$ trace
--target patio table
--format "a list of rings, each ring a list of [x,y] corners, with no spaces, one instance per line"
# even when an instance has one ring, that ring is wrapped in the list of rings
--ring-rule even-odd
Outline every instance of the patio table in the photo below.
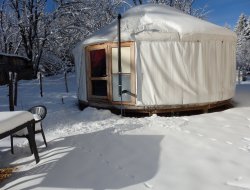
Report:
[[[2,139],[12,134],[13,134],[22,129],[27,128],[28,132],[28,138],[29,144],[34,154],[34,156],[37,164],[40,161],[35,140],[35,135],[34,131],[35,121],[33,117],[33,114],[27,111],[12,111],[10,112],[0,112],[0,139]]]

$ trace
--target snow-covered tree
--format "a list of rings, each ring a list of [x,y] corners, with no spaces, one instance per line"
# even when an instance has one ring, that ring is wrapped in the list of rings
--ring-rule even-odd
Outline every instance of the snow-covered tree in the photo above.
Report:
[[[15,19],[17,23],[17,28],[22,40],[22,44],[25,54],[32,62],[34,66],[35,74],[36,74],[39,68],[40,61],[44,48],[49,36],[50,32],[50,25],[51,21],[45,12],[46,0],[21,0],[23,1],[15,0],[9,0],[10,7],[14,12]]]
[[[243,32],[247,25],[247,20],[246,16],[242,13],[239,17],[239,18],[235,27],[235,31],[237,35],[239,35]]]
[[[160,3],[169,5],[177,8],[189,14],[199,17],[203,17],[200,11],[193,9],[193,4],[195,0],[54,0],[55,5],[55,10],[50,12],[46,11],[47,0],[1,0],[0,17],[0,51],[2,52],[20,54],[29,58],[34,65],[35,73],[40,69],[42,69],[46,72],[54,72],[56,73],[61,70],[66,70],[71,63],[71,50],[75,45],[78,42],[84,39],[96,31],[117,18],[118,13],[120,13],[131,7],[141,4],[148,3]]]
[[[14,19],[13,18],[13,12],[9,11],[8,10],[8,2],[5,0],[1,2],[0,7],[0,52],[11,54],[16,54],[20,46],[21,40],[18,30],[16,27],[16,23]]]
[[[102,0],[94,1],[82,1],[78,0],[66,1],[60,0],[62,1],[57,1],[57,7],[54,13],[54,18],[53,24],[51,27],[51,34],[49,38],[50,39],[47,47],[50,52],[54,52],[57,56],[61,57],[63,61],[70,62],[71,57],[70,56],[71,50],[76,44],[78,42],[82,40],[91,34],[95,31],[103,27],[117,17],[117,6],[121,5],[121,1]]]
[[[247,21],[246,26],[243,30],[244,35],[247,40],[250,40],[250,16]]]
[[[249,18],[247,21],[247,17],[243,14],[242,13],[239,17],[238,21],[235,28],[235,31],[237,35],[237,47],[236,56],[237,66],[240,68],[244,68],[250,64],[250,29],[249,31],[250,26],[250,22]]]

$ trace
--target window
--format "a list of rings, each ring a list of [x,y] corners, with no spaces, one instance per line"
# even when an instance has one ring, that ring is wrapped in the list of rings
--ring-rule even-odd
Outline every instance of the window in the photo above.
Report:
[[[107,66],[107,59],[106,55],[107,49],[104,45],[98,45],[96,46],[88,48],[87,61],[88,85],[88,97],[91,99],[107,99],[108,93],[108,80],[107,75],[108,77]]]
[[[96,102],[97,100],[109,102],[115,104],[119,104],[121,100],[118,89],[119,74],[118,71],[118,52],[117,43],[107,43],[105,44],[93,45],[86,48],[86,57],[88,80],[87,78],[88,90],[88,99],[91,103],[92,100]],[[122,88],[123,92],[122,99],[123,104],[135,104],[135,97],[133,96],[135,93],[135,84],[134,61],[134,46],[133,42],[125,42],[121,44],[121,58],[122,72],[121,76],[122,80]]]
[[[122,82],[122,91],[126,92],[131,92],[131,48],[129,47],[121,47],[121,68],[122,72],[121,76]],[[119,94],[119,90],[118,86],[119,82],[118,63],[118,48],[116,47],[112,47],[112,87],[113,101],[121,101],[121,98]],[[122,101],[126,101],[127,102],[131,101],[132,96],[127,93],[123,93],[122,96]]]
[[[90,55],[91,69],[91,77],[105,77],[107,75],[106,72],[106,54],[105,49],[100,49],[98,50],[94,50],[90,51]]]
[[[92,83],[92,94],[95,96],[107,96],[107,81],[105,80],[93,80],[91,81]]]

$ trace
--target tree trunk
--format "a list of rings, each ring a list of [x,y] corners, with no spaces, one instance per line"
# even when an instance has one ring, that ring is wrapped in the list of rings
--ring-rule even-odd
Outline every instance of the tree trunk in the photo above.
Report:
[[[39,73],[39,77],[40,87],[40,94],[42,98],[43,96],[43,88],[42,79],[42,75],[43,74]]]
[[[14,85],[15,83],[14,88],[14,105],[17,106],[17,102],[18,90],[18,77],[17,73],[14,73]]]
[[[13,91],[13,72],[9,72],[9,109],[10,111],[14,111],[14,99],[13,94],[14,96]]]

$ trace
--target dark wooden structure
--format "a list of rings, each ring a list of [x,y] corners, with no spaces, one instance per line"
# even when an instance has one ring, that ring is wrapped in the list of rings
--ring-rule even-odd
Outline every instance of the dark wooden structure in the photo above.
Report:
[[[37,164],[40,160],[38,152],[37,147],[35,140],[35,135],[34,131],[35,125],[35,119],[26,122],[26,123],[15,126],[12,129],[4,131],[5,132],[0,133],[0,139],[2,139],[9,136],[22,129],[27,128],[28,132],[28,138],[30,147],[32,151],[33,154],[34,152],[34,156]]]
[[[8,84],[9,78],[9,72],[13,72],[17,73],[18,79],[19,80],[29,80],[33,78],[33,66],[30,60],[27,58],[20,56],[16,55],[2,54],[0,52],[0,85]]]
[[[123,113],[124,116],[145,116],[155,114],[166,116],[171,116],[172,114],[177,115],[191,115],[196,114],[207,113],[215,111],[220,111],[233,107],[233,103],[231,99],[227,100],[208,103],[196,104],[180,105],[176,105],[146,106],[124,105],[122,105]],[[79,109],[82,110],[89,106],[94,107],[100,109],[107,109],[114,113],[119,114],[120,112],[121,107],[120,105],[112,104],[96,102],[89,102],[79,101]]]

